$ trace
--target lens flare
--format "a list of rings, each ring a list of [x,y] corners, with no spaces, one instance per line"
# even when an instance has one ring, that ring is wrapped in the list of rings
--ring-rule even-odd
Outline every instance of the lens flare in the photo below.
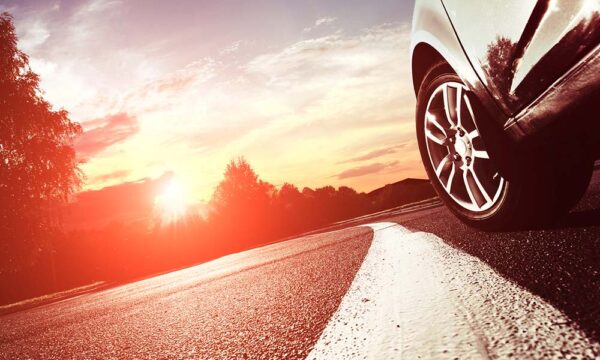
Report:
[[[171,223],[180,219],[185,215],[187,208],[186,198],[184,189],[180,182],[173,178],[168,181],[163,188],[161,193],[155,198],[155,208],[163,223]]]

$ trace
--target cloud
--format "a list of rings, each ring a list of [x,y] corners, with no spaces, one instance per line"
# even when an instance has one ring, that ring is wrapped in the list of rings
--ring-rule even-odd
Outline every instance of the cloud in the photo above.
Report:
[[[398,161],[387,163],[375,163],[346,170],[335,176],[341,180],[351,178],[359,177],[372,174],[378,173],[384,170],[398,165]]]
[[[333,23],[338,19],[334,17],[326,17],[324,18],[319,19],[315,22],[315,26],[318,27],[327,24],[331,24]]]
[[[324,37],[318,31],[297,35],[300,40],[283,47],[261,47],[260,43],[236,42],[220,54],[218,46],[209,57],[195,54],[193,58],[179,58],[167,49],[171,43],[161,38],[137,47],[126,47],[106,29],[106,21],[98,24],[102,16],[89,18],[94,30],[82,20],[100,11],[112,21],[118,9],[117,2],[106,8],[97,8],[98,2],[86,7],[77,9],[62,34],[53,32],[38,50],[39,55],[45,49],[56,56],[41,56],[31,61],[52,86],[42,86],[51,96],[50,101],[69,110],[74,120],[82,121],[87,131],[76,144],[81,158],[90,158],[83,168],[90,178],[89,187],[96,187],[117,181],[134,179],[172,169],[194,181],[205,199],[222,174],[222,166],[232,157],[244,155],[251,159],[263,176],[273,182],[289,181],[304,186],[318,186],[332,181],[331,175],[341,173],[339,178],[354,179],[345,184],[361,189],[372,186],[370,178],[344,173],[345,164],[376,159],[379,164],[385,164],[395,145],[412,138],[414,100],[406,58],[409,41],[409,25],[399,23],[377,26],[347,33],[340,31]],[[91,54],[95,45],[105,38],[111,47],[94,57],[83,56],[66,59],[57,56],[60,47],[54,46],[57,39],[67,39],[75,54]],[[389,168],[372,182],[391,181],[393,176],[415,176],[414,172],[391,174],[395,168]],[[404,161],[415,154],[412,144],[391,160]],[[323,18],[313,24],[323,29],[336,22],[334,18]],[[86,28],[83,41],[73,33],[80,27]],[[115,169],[129,169],[130,174],[106,174]],[[103,151],[114,146],[118,151]]]
[[[91,157],[116,144],[122,143],[127,139],[138,133],[139,129],[137,118],[124,113],[118,113],[120,114],[110,115],[104,118],[90,121],[83,125],[93,128],[84,132],[75,143],[75,147],[80,158],[85,159]]]
[[[95,190],[86,191],[77,194],[73,202],[67,205],[65,213],[65,225],[69,228],[96,228],[101,227],[113,221],[126,223],[134,221],[143,221],[150,220],[153,214],[155,198],[173,175],[172,173],[166,173],[155,179],[146,178],[136,181],[128,182]]]
[[[39,20],[35,20],[23,27],[21,27],[25,29],[23,33],[19,35],[19,40],[18,44],[20,49],[27,53],[33,52],[35,48],[43,44],[50,37],[50,33],[47,27],[43,22]]]
[[[358,162],[370,160],[387,155],[396,153],[399,150],[407,146],[409,144],[406,143],[392,146],[373,150],[365,154],[349,159],[339,162],[339,164]]]
[[[117,180],[125,178],[126,176],[130,174],[130,170],[119,170],[117,171],[111,172],[109,173],[96,176],[93,179],[94,182],[98,182],[100,183],[105,182],[109,180],[113,180],[117,179]]]
[[[198,88],[203,84],[207,82],[217,75],[216,70],[217,65],[213,59],[204,59],[203,60],[195,61],[178,70],[169,73],[147,82],[141,86],[130,91],[124,96],[122,101],[115,100],[119,108],[137,113],[157,111],[171,108],[179,105],[189,100],[188,96],[193,95],[197,100],[198,96]]]
[[[210,59],[206,59],[201,61],[195,61],[187,65],[183,68],[167,75],[159,78],[145,85],[141,91],[146,96],[151,92],[155,92],[163,96],[170,93],[176,93],[192,88],[195,84],[205,82],[215,76],[214,68],[216,63]]]
[[[409,29],[407,25],[399,24],[386,24],[366,29],[357,35],[346,35],[342,32],[303,40],[293,44],[279,52],[261,55],[249,64],[249,70],[274,76],[298,79],[298,75],[304,75],[313,70],[311,78],[316,77],[330,76],[332,74],[341,74],[353,76],[360,75],[367,80],[369,76],[380,75],[382,71],[389,71],[393,66],[396,71],[401,70],[408,73],[408,68],[397,63],[388,63],[393,60],[403,60],[408,50],[409,41]]]
[[[249,126],[246,124],[232,124],[225,126],[220,126],[184,136],[183,139],[187,141],[192,148],[205,150],[212,149],[216,149],[236,140],[240,138],[253,130],[253,127]],[[254,126],[259,126],[258,124],[254,124]]]
[[[259,91],[268,94],[270,106],[278,105],[280,112],[273,121],[265,124],[236,143],[249,158],[268,158],[276,145],[281,158],[275,159],[269,158],[268,169],[277,177],[283,167],[290,173],[296,171],[299,183],[311,184],[316,179],[327,179],[332,170],[341,172],[340,162],[350,157],[348,153],[361,154],[366,149],[375,151],[374,146],[391,147],[401,143],[407,144],[405,149],[396,160],[418,159],[415,142],[408,142],[414,138],[414,94],[410,86],[410,69],[406,64],[410,37],[408,24],[395,23],[372,27],[355,34],[338,33],[299,41],[276,52],[263,54],[251,60],[245,68],[247,78],[253,77],[260,84]],[[366,183],[364,178],[353,181],[350,185],[360,188]],[[316,169],[309,174],[301,169],[313,168],[316,163],[321,164],[322,169]],[[397,172],[396,176],[417,176],[420,170],[414,171],[405,175]],[[259,148],[254,144],[269,144]],[[377,153],[368,155],[375,158]]]
[[[330,25],[336,22],[338,18],[334,17],[325,17],[319,19],[315,21],[314,25],[306,28],[302,31],[305,33],[308,33],[324,26]]]
[[[224,48],[220,53],[220,55],[229,55],[238,52],[244,43],[243,41],[237,41]]]

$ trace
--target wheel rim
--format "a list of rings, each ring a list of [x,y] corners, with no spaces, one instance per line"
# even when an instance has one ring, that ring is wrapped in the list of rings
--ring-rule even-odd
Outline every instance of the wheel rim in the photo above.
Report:
[[[425,114],[424,131],[428,154],[434,173],[441,186],[454,202],[466,210],[479,213],[490,209],[498,202],[503,189],[506,185],[505,181],[499,174],[491,160],[480,136],[473,110],[467,94],[467,89],[463,84],[455,82],[449,82],[441,85],[433,92],[429,100]]]

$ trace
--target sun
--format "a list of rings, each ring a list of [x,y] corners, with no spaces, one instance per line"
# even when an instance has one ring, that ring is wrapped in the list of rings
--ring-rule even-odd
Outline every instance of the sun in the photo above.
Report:
[[[161,219],[165,223],[172,223],[182,218],[186,214],[187,208],[186,196],[185,193],[184,188],[178,180],[172,177],[164,186],[160,194],[155,197],[155,207]]]

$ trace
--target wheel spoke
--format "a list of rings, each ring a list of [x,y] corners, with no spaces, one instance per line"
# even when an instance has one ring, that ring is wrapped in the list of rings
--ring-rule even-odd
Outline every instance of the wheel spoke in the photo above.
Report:
[[[448,123],[452,125],[452,126],[456,126],[456,122],[454,120],[451,115],[451,110],[452,106],[450,102],[450,97],[449,90],[450,86],[446,84],[443,89],[443,93],[444,107],[446,116]]]
[[[489,159],[489,155],[487,151],[475,150],[474,149],[472,153],[473,157],[483,159]]]
[[[471,141],[476,138],[480,136],[479,131],[476,129],[474,130],[467,135],[467,136]]]
[[[442,146],[445,144],[445,139],[441,139],[435,136],[431,131],[427,130],[426,131],[426,137],[430,140],[439,145],[443,145]]]
[[[472,190],[471,185],[468,179],[468,171],[467,169],[463,169],[463,181],[470,200],[473,205],[478,208],[480,208],[480,207],[474,195]]]
[[[457,89],[456,102],[456,107],[455,111],[456,111],[457,126],[460,127],[462,126],[461,112],[462,94],[463,94],[462,87],[458,87]]]
[[[448,178],[447,184],[445,186],[446,191],[450,194],[452,189],[452,182],[453,182],[456,171],[456,167],[455,163],[452,163],[452,166],[450,174]]]
[[[476,118],[474,114],[473,109],[472,107],[468,96],[464,96],[464,102],[466,106],[469,113],[470,117],[473,122],[473,124],[475,124],[475,120]],[[479,133],[476,134],[479,135]]]
[[[439,178],[443,171],[446,165],[450,160],[450,154],[447,155],[447,156],[442,159],[435,170],[436,174],[438,177]]]
[[[476,173],[472,170],[470,170],[472,176],[479,192],[484,198],[487,204],[492,202],[492,200],[489,195],[485,189],[482,185]]]
[[[446,137],[447,135],[447,133],[443,126],[439,123],[434,115],[430,113],[427,113],[427,120],[443,133]]]

